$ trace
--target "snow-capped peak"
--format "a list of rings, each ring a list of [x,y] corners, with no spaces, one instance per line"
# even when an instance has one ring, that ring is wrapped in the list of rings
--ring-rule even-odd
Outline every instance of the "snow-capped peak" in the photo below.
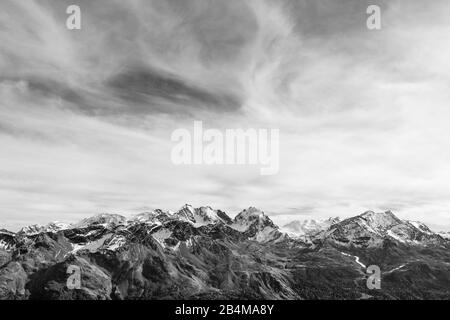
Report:
[[[366,222],[368,228],[373,230],[376,232],[383,232],[389,229],[398,224],[402,223],[402,221],[394,215],[391,211],[381,212],[377,213],[372,211],[367,211],[359,216],[362,220]]]
[[[218,222],[222,222],[226,224],[230,223],[231,220],[225,213],[218,210],[215,210],[208,206],[204,207],[195,208],[190,205],[185,205],[178,211],[174,215],[181,219],[191,223],[196,227],[198,227]]]
[[[256,230],[261,230],[268,226],[276,229],[279,228],[275,226],[270,218],[262,211],[254,207],[250,207],[247,209],[245,209],[236,216],[232,225],[230,226],[235,229],[242,232],[247,230],[252,227],[258,229]]]
[[[149,224],[153,224],[157,222],[159,220],[157,219],[158,215],[159,214],[154,211],[149,211],[151,212],[143,212],[132,216],[131,218],[127,221],[132,224],[140,223]]]
[[[240,232],[244,232],[251,237],[249,239],[255,240],[259,242],[278,241],[284,239],[286,235],[280,232],[277,227],[272,221],[263,211],[258,209],[254,207],[250,207],[241,212],[235,217],[233,222],[230,227]]]
[[[192,205],[186,204],[184,206],[180,208],[181,209],[174,213],[175,216],[177,216],[181,219],[186,221],[189,222],[195,223],[195,218],[194,216],[195,210]]]
[[[190,211],[192,212],[196,209],[190,204],[186,204],[182,206],[180,210],[185,209],[189,210]]]
[[[64,223],[58,221],[54,221],[46,225],[46,229],[50,231],[54,231],[54,232],[68,229],[72,226],[70,224]]]
[[[49,223],[46,225],[35,224],[33,225],[27,226],[21,229],[17,234],[33,235],[45,232],[56,232],[70,228],[70,224],[63,223],[61,222],[56,221],[54,222]]]
[[[260,217],[266,216],[264,212],[261,210],[257,208],[253,207],[248,207],[250,208],[245,209],[239,213],[236,217],[238,219],[242,219],[245,217],[257,216]]]
[[[321,220],[317,220],[311,219],[301,221],[297,220],[292,221],[281,228],[280,231],[284,232],[291,236],[297,237],[298,236],[311,235],[316,234],[319,232],[327,230],[331,226],[339,222],[341,220],[337,217],[335,218],[330,218]]]
[[[351,245],[360,246],[379,246],[383,245],[384,241],[388,239],[403,243],[418,245],[435,244],[440,244],[444,241],[441,237],[434,233],[426,226],[423,223],[404,221],[395,216],[391,211],[376,213],[372,211],[368,211],[360,215],[347,219],[333,226],[330,231],[326,236],[340,245],[351,246]]]
[[[80,228],[96,225],[102,225],[105,227],[113,227],[125,224],[127,220],[125,217],[117,214],[107,214],[103,213],[89,218],[84,219],[75,225],[75,227]]]
[[[212,209],[212,208],[208,206],[206,207],[201,207],[195,210],[196,221],[198,217],[199,217],[205,221],[206,222],[216,222],[222,220],[218,217],[217,212],[217,211]]]
[[[35,224],[21,228],[18,232],[18,234],[32,235],[35,234],[40,233],[41,231],[44,227],[43,225]]]

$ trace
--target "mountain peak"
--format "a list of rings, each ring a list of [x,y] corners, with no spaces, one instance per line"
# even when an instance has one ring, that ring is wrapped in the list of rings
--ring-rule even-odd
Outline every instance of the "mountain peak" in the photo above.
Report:
[[[24,227],[19,230],[18,234],[22,234],[29,235],[37,234],[45,232],[57,232],[61,230],[67,229],[71,226],[69,224],[63,223],[56,221],[49,223],[45,225],[37,224],[31,225]]]
[[[404,221],[400,219],[391,211],[380,212],[368,211],[355,217],[349,218],[337,224],[329,234],[332,240],[341,245],[349,246],[353,245],[360,246],[382,246],[385,240],[389,239],[390,241],[394,240],[401,243],[416,244],[442,244],[443,239],[431,231],[427,226],[422,223],[411,221]]]
[[[354,221],[365,226],[365,228],[371,232],[376,233],[383,233],[395,226],[403,222],[398,218],[390,211],[383,212],[365,211],[367,212],[355,217],[343,221]]]
[[[263,217],[267,217],[267,215],[261,210],[255,207],[250,207],[246,209],[245,209],[239,213],[236,217],[247,217],[254,216]]]
[[[154,223],[158,216],[165,213],[162,210],[158,209],[155,210],[139,213],[135,215],[132,216],[129,220],[130,222],[147,223]]]
[[[194,207],[192,205],[188,204],[184,204],[180,209],[179,211],[182,210],[188,210],[192,212],[194,211]]]
[[[223,212],[213,209],[209,206],[203,206],[195,209],[192,205],[186,204],[178,211],[174,215],[188,222],[193,223],[195,227],[202,226],[217,222],[222,222],[226,224],[231,223],[231,219]]]
[[[194,222],[195,224],[195,218],[194,216],[195,210],[192,205],[186,204],[183,206],[176,212],[173,214],[189,222]]]
[[[102,225],[106,227],[112,227],[125,224],[127,220],[124,216],[117,214],[102,213],[92,217],[84,219],[75,225],[78,228],[91,226],[94,225]]]
[[[335,224],[341,221],[340,217],[331,217],[326,220],[332,224]]]
[[[295,237],[303,236],[308,235],[313,235],[326,230],[331,226],[339,222],[340,222],[340,218],[336,217],[334,218],[330,218],[323,220],[318,220],[310,219],[301,221],[297,220],[292,221],[283,226],[281,230],[285,232],[289,235]]]
[[[234,219],[232,226],[233,229],[243,232],[251,229],[253,233],[260,231],[268,227],[272,229],[279,229],[266,214],[261,210],[254,207],[250,207],[245,209],[238,214]]]
[[[371,224],[380,225],[391,225],[401,223],[401,220],[396,216],[389,210],[390,211],[381,212],[367,211],[359,216]]]

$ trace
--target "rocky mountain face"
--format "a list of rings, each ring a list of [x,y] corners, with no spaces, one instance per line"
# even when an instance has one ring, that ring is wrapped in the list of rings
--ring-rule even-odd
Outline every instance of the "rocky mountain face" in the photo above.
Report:
[[[186,204],[177,213],[158,210],[142,213],[128,219],[119,215],[101,214],[72,225],[54,223],[44,226],[31,226],[14,233],[0,229],[0,298],[5,299],[331,299],[450,299],[450,262],[449,241],[420,223],[400,220],[391,212],[377,213],[369,212],[341,221],[335,218],[322,221],[293,222],[279,229],[262,210],[250,207],[231,219],[225,212],[207,207],[195,208]],[[366,284],[368,275],[365,268],[370,265],[380,266],[381,274],[381,290],[370,290]],[[74,268],[79,270],[80,287],[73,288],[67,282]]]
[[[339,246],[363,248],[372,247],[380,247],[387,243],[395,241],[404,244],[415,245],[429,245],[442,246],[446,244],[446,240],[438,234],[433,232],[423,224],[415,222],[403,221],[398,218],[391,212],[377,213],[369,211],[359,215],[345,220],[330,227],[323,235],[323,239]]]

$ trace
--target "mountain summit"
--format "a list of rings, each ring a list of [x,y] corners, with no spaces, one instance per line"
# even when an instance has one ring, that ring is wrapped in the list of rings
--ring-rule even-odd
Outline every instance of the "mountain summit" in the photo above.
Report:
[[[326,235],[326,239],[338,245],[346,246],[367,247],[380,247],[388,241],[392,241],[414,245],[442,245],[446,242],[441,236],[436,233],[431,232],[427,227],[417,227],[417,224],[410,223],[409,221],[404,221],[395,216],[391,211],[376,213],[372,211],[368,211],[360,215],[350,218],[331,226]]]

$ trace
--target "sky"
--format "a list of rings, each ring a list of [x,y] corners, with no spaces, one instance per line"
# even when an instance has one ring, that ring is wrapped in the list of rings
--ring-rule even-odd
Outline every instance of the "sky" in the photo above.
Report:
[[[391,210],[401,218],[424,221],[434,230],[450,230],[450,125],[450,2],[446,0],[423,1],[419,0],[278,0],[128,0],[46,0],[32,1],[0,0],[0,228],[15,230],[26,225],[51,221],[74,222],[97,213],[131,214],[158,208],[176,210],[186,203],[222,209],[232,216],[248,206],[260,207],[280,225],[294,219],[316,219],[353,216],[368,210]],[[194,121],[202,121],[204,127],[225,130],[231,128],[264,128],[280,130],[280,170],[276,175],[262,176],[258,167],[246,165],[174,165],[171,160],[171,133],[178,128],[192,129]],[[366,9],[369,4],[381,6],[381,30],[368,30]],[[81,30],[68,30],[66,8],[74,3],[81,8]]]

